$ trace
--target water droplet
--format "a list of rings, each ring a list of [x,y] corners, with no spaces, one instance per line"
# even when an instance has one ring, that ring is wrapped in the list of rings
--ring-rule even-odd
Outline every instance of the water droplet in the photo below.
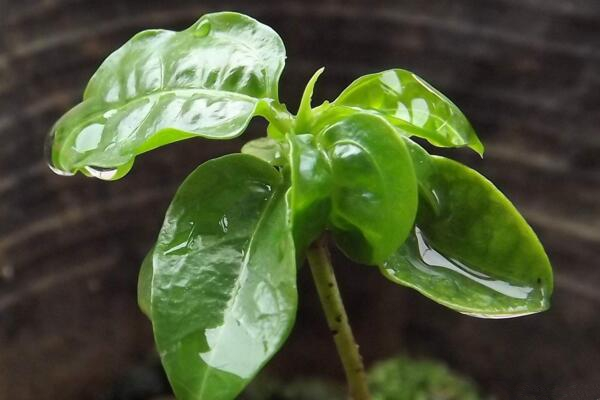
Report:
[[[133,165],[134,159],[131,159],[130,161],[117,167],[110,167],[88,166],[84,166],[81,170],[86,176],[90,177],[94,177],[103,180],[116,180],[121,178],[127,174],[131,169]]]
[[[460,312],[461,314],[470,316],[472,317],[488,319],[507,319],[517,317],[525,316],[535,314],[538,312],[536,311],[525,311],[521,312],[507,314],[492,314],[486,313],[488,314],[476,313],[464,312]]]
[[[48,166],[52,172],[58,175],[65,176],[73,176],[74,172],[62,169],[55,165],[53,161],[53,148],[56,131],[55,133],[55,126],[50,131],[46,137],[44,145],[44,157]]]
[[[229,222],[228,221],[227,216],[224,216],[220,219],[219,224],[223,232],[226,233],[228,232],[228,226]]]
[[[203,37],[207,36],[210,32],[211,28],[211,24],[209,20],[204,20],[200,22],[199,22],[197,26],[195,28],[194,33],[193,33],[195,37]]]
[[[444,268],[455,272],[475,282],[506,296],[524,300],[528,298],[534,288],[512,284],[506,281],[494,279],[483,273],[470,268],[457,260],[447,257],[441,254],[430,245],[419,228],[415,226],[415,231],[420,257],[424,264],[435,269]]]
[[[118,172],[118,168],[107,168],[92,166],[87,166],[83,168],[86,175],[94,177],[103,180],[114,180]]]
[[[511,279],[510,277],[491,275],[483,271],[475,265],[470,265],[442,253],[436,249],[420,229],[416,226],[414,233],[394,256],[385,265],[385,271],[392,280],[413,287],[432,299],[447,305],[464,314],[476,317],[497,319],[521,316],[535,313],[548,308],[548,296],[540,281],[536,283]]]
[[[48,166],[51,171],[56,174],[62,176],[72,176],[76,174],[74,172],[66,171],[60,169],[56,167],[50,163],[47,163]]]

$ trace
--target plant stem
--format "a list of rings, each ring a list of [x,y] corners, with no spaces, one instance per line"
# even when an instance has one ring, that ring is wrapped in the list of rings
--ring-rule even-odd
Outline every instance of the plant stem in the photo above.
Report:
[[[370,400],[371,398],[368,388],[363,362],[353,335],[343,303],[332,265],[325,237],[321,237],[310,246],[307,256],[311,271],[330,330],[333,335],[335,344],[344,369],[351,399],[356,400]]]

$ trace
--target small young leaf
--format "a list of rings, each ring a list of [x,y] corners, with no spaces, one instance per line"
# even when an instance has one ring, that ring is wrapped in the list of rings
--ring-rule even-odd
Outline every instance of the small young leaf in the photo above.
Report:
[[[404,245],[382,265],[382,272],[393,281],[416,289],[431,299],[463,313],[481,317],[493,318],[512,317],[547,310],[553,286],[551,266],[542,246],[532,229],[505,196],[490,182],[475,171],[457,162],[441,157],[430,157],[435,170],[429,182],[439,203],[438,210],[432,209],[428,203],[422,202],[419,211],[414,232]]]
[[[356,80],[347,87],[333,103],[337,105],[343,105],[375,112],[383,116],[404,133],[424,138],[434,145],[447,147],[468,146],[481,155],[484,150],[483,146],[469,122],[461,111],[451,101],[421,78],[411,72],[400,69],[393,69],[374,74],[364,76]]]
[[[337,244],[343,252],[355,261],[366,264],[377,264],[383,262],[404,242],[412,227],[417,209],[417,184],[411,158],[403,140],[387,122],[379,116],[356,112],[337,120],[333,120],[317,137],[318,146],[325,152],[330,163],[332,176],[331,193],[332,208],[329,221]]]
[[[285,153],[287,153],[287,148],[286,144],[274,139],[267,137],[262,137],[245,143],[240,151],[244,154],[248,154],[254,156],[263,160],[274,166],[283,166],[286,162]]]
[[[180,187],[168,211],[153,254],[154,276],[152,282],[152,318],[157,346],[168,377],[179,400],[232,400],[282,345],[294,321],[297,301],[295,255],[284,185],[280,174],[267,163],[249,155],[235,154],[206,162],[193,172]]]
[[[240,135],[255,114],[270,116],[281,114],[276,103],[279,77],[284,66],[285,50],[279,36],[270,28],[249,17],[239,14],[227,12],[206,15],[185,31],[150,30],[141,32],[107,58],[91,79],[84,94],[84,101],[70,111],[57,122],[50,133],[51,149],[50,159],[54,169],[67,173],[81,171],[105,179],[118,179],[128,171],[136,155],[176,141],[196,136],[218,139],[227,139]]]
[[[301,99],[297,116],[295,129],[297,133],[304,134],[309,133],[309,129],[311,122],[311,117],[313,116],[312,107],[312,98],[314,90],[315,85],[320,76],[324,72],[324,68],[322,67],[313,74],[306,86]]]

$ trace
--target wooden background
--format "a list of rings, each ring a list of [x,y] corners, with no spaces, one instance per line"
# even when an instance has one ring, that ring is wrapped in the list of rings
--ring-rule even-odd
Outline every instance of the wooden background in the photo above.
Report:
[[[135,305],[135,284],[138,265],[156,235],[168,202],[184,176],[205,158],[237,150],[246,139],[261,134],[265,124],[257,122],[243,139],[226,142],[186,141],[139,158],[131,174],[121,181],[109,183],[77,177],[64,179],[49,173],[42,156],[44,138],[54,119],[79,100],[84,84],[103,58],[134,33],[148,27],[183,29],[204,12],[229,9],[245,12],[272,26],[285,40],[289,60],[282,81],[282,98],[293,111],[305,82],[319,66],[327,68],[316,89],[315,101],[331,98],[358,75],[398,66],[414,70],[452,98],[469,116],[487,147],[486,159],[479,160],[463,150],[450,153],[486,174],[517,204],[544,241],[556,270],[556,290],[550,312],[514,320],[488,321],[458,315],[410,291],[383,280],[375,270],[338,261],[343,289],[367,363],[398,351],[439,358],[477,380],[482,387],[502,399],[549,399],[579,393],[577,400],[600,397],[600,2],[596,0],[432,0],[425,1],[293,0],[266,1],[0,0],[0,399],[104,399],[133,368],[153,362],[150,327]],[[284,351],[277,356],[269,370],[286,377],[318,374],[340,379],[339,367],[307,273],[303,268],[299,322]]]

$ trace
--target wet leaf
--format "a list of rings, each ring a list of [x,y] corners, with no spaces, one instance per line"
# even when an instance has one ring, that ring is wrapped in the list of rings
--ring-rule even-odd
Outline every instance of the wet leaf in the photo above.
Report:
[[[382,271],[392,281],[414,288],[433,300],[463,313],[481,317],[492,318],[512,317],[543,311],[549,307],[549,300],[553,287],[551,266],[542,246],[534,232],[506,197],[489,181],[475,171],[457,162],[441,157],[430,157],[435,173],[430,176],[429,184],[438,203],[438,209],[433,209],[426,201],[421,203],[414,231],[405,244],[382,265]]]
[[[342,105],[375,112],[383,116],[405,134],[424,138],[434,145],[447,147],[468,146],[481,155],[484,149],[471,125],[462,112],[446,97],[422,79],[413,73],[402,69],[393,69],[365,76],[356,80],[347,87],[333,103],[337,105]]]
[[[268,164],[252,156],[236,154],[206,162],[191,174],[179,189],[168,211],[153,254],[154,272],[151,309],[156,342],[163,364],[178,400],[220,400],[233,399],[280,347],[287,336],[294,320],[297,301],[295,255],[284,185],[280,174]]]
[[[252,155],[265,161],[274,166],[281,166],[285,165],[286,161],[285,153],[288,151],[286,144],[274,139],[267,137],[262,137],[248,142],[242,147],[241,151],[242,153]]]
[[[278,80],[284,65],[285,50],[279,36],[270,28],[249,17],[239,14],[227,12],[206,15],[188,29],[178,32],[163,30],[147,30],[138,34],[107,58],[91,79],[85,91],[84,100],[61,118],[52,129],[50,136],[50,160],[55,171],[69,174],[78,171],[104,179],[118,179],[128,172],[135,156],[166,144],[196,136],[217,139],[227,139],[240,135],[254,115],[277,115],[277,101]]]
[[[377,264],[384,261],[404,242],[412,227],[417,209],[417,184],[411,158],[403,140],[385,120],[377,116],[363,113],[355,113],[337,120],[333,119],[322,132],[317,134],[318,147],[327,155],[331,170],[331,210],[329,222],[337,244],[344,253],[355,261],[367,264]]]
[[[436,169],[434,164],[426,150],[409,138],[403,136],[404,141],[411,157],[417,180],[419,191],[419,201],[426,201],[435,211],[439,205],[432,184],[432,177],[435,173]]]
[[[315,136],[311,134],[303,134],[301,135],[288,135],[289,153],[288,157],[290,165],[291,177],[290,200],[292,211],[292,219],[295,243],[297,252],[301,257],[311,243],[318,238],[326,228],[331,208],[331,200],[332,178],[331,169],[326,154],[317,147]]]
[[[152,286],[153,266],[152,262],[153,254],[153,248],[146,256],[143,261],[140,270],[138,277],[137,295],[138,301],[138,305],[143,313],[149,318],[151,319],[151,292]]]

